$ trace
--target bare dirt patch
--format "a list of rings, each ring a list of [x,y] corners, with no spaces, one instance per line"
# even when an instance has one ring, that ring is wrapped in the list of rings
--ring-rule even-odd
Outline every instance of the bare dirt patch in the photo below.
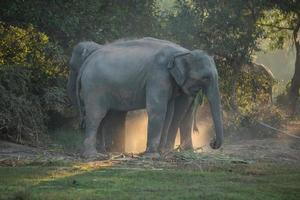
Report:
[[[203,163],[216,162],[239,163],[243,164],[259,162],[269,162],[283,164],[295,164],[300,166],[300,139],[290,137],[283,134],[274,133],[272,137],[260,139],[241,139],[237,140],[233,138],[227,138],[222,148],[218,150],[211,150],[208,144],[201,149],[198,149],[196,155],[192,152],[185,152],[175,151],[170,153],[158,161],[154,162],[142,158],[135,154],[130,153],[122,154],[111,154],[110,159],[106,161],[102,161],[99,163],[121,163],[128,164],[128,167],[145,167],[150,168],[179,165],[178,164],[185,166],[186,164],[197,165]],[[59,162],[85,162],[80,158],[79,154],[64,153],[61,149],[50,148],[39,148],[16,144],[5,141],[0,141],[0,166],[12,166],[28,164],[42,164],[40,165]],[[300,136],[300,121],[293,121],[286,125],[286,131],[292,134]]]

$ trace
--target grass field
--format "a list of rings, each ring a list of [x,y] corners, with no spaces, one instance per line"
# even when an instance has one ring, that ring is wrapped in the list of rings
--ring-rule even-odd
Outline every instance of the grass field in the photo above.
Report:
[[[113,166],[91,163],[53,163],[49,165],[49,164],[35,166],[31,165],[12,167],[0,167],[0,199],[70,199],[74,200],[81,199],[147,199],[151,200],[160,199],[203,199],[208,200],[227,199],[234,200],[253,199],[296,200],[300,199],[300,172],[299,167],[292,165],[281,165],[275,164],[257,163],[241,165],[231,164],[225,167],[216,165],[201,169],[186,169],[182,167],[163,168],[159,167],[138,168],[133,166],[127,167],[123,165]]]

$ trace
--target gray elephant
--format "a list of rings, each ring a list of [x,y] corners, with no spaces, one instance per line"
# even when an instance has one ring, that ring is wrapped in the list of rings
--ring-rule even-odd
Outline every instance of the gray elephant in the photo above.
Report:
[[[76,85],[76,98],[82,122],[85,126],[85,136],[83,157],[92,158],[103,155],[97,153],[96,146],[96,134],[101,122],[110,111],[128,111],[146,108],[148,116],[147,145],[145,153],[146,156],[155,157],[159,156],[158,152],[160,144],[167,140],[167,133],[172,122],[174,113],[175,99],[183,94],[193,97],[202,89],[206,96],[210,104],[216,132],[216,136],[214,140],[211,144],[212,148],[217,149],[222,145],[223,139],[223,127],[220,106],[220,100],[218,86],[218,74],[213,59],[204,52],[199,50],[190,51],[180,46],[170,42],[151,38],[145,38],[136,40],[118,41],[110,44],[104,45],[93,51],[85,58],[83,64],[79,63],[80,70],[75,74],[70,75],[69,85]],[[70,63],[72,65],[77,62],[79,58],[72,56]],[[69,90],[74,92],[73,87],[69,87]],[[106,149],[103,146],[99,149]],[[105,145],[103,141],[101,145]],[[74,96],[74,93],[69,95]]]

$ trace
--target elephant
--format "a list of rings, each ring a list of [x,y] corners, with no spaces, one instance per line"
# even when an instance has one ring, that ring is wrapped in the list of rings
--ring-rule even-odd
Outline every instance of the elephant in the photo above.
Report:
[[[97,151],[96,146],[96,135],[101,123],[109,112],[126,112],[139,109],[146,109],[148,117],[147,138],[147,143],[144,156],[154,158],[159,156],[159,146],[164,146],[168,138],[168,132],[174,116],[175,99],[180,96],[185,95],[189,98],[194,98],[201,89],[209,101],[213,118],[216,136],[210,144],[213,149],[219,149],[223,142],[223,125],[221,113],[221,107],[219,90],[218,85],[218,75],[213,58],[203,51],[195,49],[191,51],[176,44],[168,41],[151,38],[140,38],[142,39],[122,40],[99,46],[89,51],[84,49],[80,52],[84,52],[81,58],[72,55],[70,61],[70,65],[79,66],[79,70],[75,73],[70,72],[68,88],[70,97],[76,97],[76,101],[80,116],[81,123],[85,130],[85,138],[83,144],[84,148],[83,157],[88,158],[94,158],[106,156]],[[73,52],[77,51],[80,46],[85,43],[80,43],[74,47]],[[100,142],[100,149],[105,149],[105,142]]]

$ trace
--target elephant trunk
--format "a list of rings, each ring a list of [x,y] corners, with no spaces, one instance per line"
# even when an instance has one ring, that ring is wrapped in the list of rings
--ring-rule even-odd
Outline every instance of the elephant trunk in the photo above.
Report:
[[[223,123],[221,113],[221,106],[219,90],[218,85],[218,81],[215,81],[215,84],[210,85],[207,89],[206,91],[206,95],[208,99],[210,106],[210,108],[214,124],[215,131],[216,135],[215,139],[211,142],[210,146],[214,149],[216,149],[220,148],[223,142]]]

